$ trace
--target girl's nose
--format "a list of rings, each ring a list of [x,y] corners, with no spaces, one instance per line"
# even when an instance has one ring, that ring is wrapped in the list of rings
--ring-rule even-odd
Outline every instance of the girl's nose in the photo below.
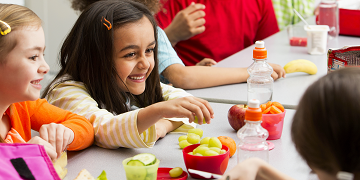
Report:
[[[49,72],[50,68],[49,66],[45,61],[44,59],[43,62],[42,61],[40,68],[39,66],[38,72],[41,73],[45,74]]]
[[[146,56],[142,56],[141,59],[138,64],[138,68],[141,69],[146,69],[150,67],[150,63]]]

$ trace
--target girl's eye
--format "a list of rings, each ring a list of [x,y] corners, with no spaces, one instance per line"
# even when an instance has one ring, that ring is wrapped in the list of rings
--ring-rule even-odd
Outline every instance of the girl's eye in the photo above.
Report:
[[[127,54],[123,57],[127,57],[126,58],[135,56],[135,53],[130,53],[128,54]]]
[[[29,57],[29,59],[36,61],[35,60],[37,59],[38,55],[34,55],[34,56]]]
[[[146,53],[153,53],[154,52],[154,48],[148,48],[146,51]]]

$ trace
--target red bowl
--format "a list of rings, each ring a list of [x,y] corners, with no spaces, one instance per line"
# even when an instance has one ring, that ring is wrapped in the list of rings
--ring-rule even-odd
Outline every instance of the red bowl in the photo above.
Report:
[[[201,144],[195,144],[188,146],[183,149],[183,155],[185,164],[187,169],[192,169],[222,175],[224,174],[227,168],[230,155],[229,149],[226,145],[222,145],[222,149],[226,149],[226,153],[214,156],[197,156],[188,154],[188,153],[193,151],[194,149],[200,145]],[[196,174],[191,173],[188,171],[190,175],[194,178],[201,179],[207,179],[203,177]]]

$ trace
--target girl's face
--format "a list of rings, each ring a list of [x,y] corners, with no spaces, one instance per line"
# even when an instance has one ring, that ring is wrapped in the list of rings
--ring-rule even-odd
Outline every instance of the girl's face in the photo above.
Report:
[[[0,65],[0,95],[1,101],[8,103],[10,103],[33,100],[39,99],[41,87],[40,82],[49,70],[49,66],[44,59],[45,39],[43,29],[42,27],[29,27],[14,31],[9,34],[12,41],[16,41],[16,46],[8,54],[4,54],[4,59],[0,59],[6,63]]]
[[[121,79],[122,80],[118,79],[118,83],[121,89],[126,92],[130,92],[135,95],[143,94],[146,85],[145,82],[148,77],[153,69],[154,65],[154,53],[155,43],[154,30],[152,24],[145,16],[137,22],[127,24],[121,27],[114,30],[114,47],[115,51],[113,55],[114,59],[115,65],[117,72]]]

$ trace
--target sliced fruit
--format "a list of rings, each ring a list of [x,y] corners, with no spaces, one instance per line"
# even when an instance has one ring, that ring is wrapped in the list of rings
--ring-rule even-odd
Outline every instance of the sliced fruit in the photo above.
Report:
[[[138,160],[140,161],[146,166],[154,164],[156,161],[156,156],[150,153],[142,153],[137,155],[136,155],[131,159],[134,160]]]
[[[132,166],[145,166],[145,164],[139,160],[130,160],[127,164],[127,165]]]
[[[263,110],[262,114],[268,114],[270,111],[270,107],[268,107],[264,112]]]
[[[270,108],[271,115],[272,114],[279,114],[283,112],[278,108],[277,107],[272,105]]]
[[[281,103],[277,102],[272,102],[272,105],[277,107],[278,108],[283,112],[284,112],[284,108]]]

